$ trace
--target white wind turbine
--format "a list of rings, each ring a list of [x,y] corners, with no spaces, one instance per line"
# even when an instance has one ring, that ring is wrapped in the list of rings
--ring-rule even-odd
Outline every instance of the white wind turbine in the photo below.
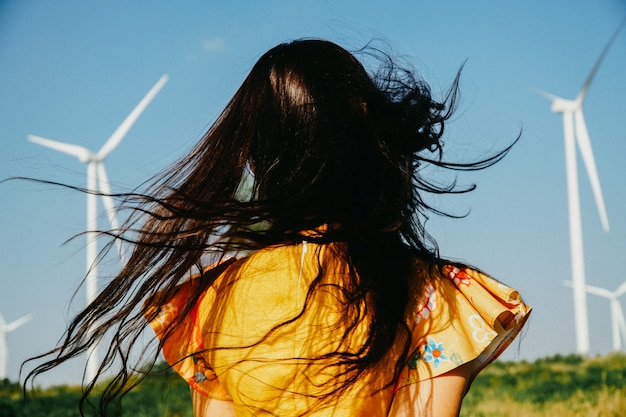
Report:
[[[20,327],[27,322],[31,320],[31,315],[27,315],[20,318],[10,323],[6,323],[4,316],[0,312],[0,381],[7,377],[8,353],[8,347],[7,343],[6,334],[15,330]]]
[[[586,285],[585,289],[588,293],[609,299],[610,300],[611,322],[613,345],[613,351],[620,351],[622,340],[626,345],[626,321],[619,299],[626,291],[626,280],[614,291],[594,286]],[[572,282],[566,282],[566,285],[572,287]]]
[[[623,340],[626,345],[626,322],[624,316],[624,314],[618,298],[626,292],[626,280],[618,289],[612,292],[603,288],[587,285],[585,290],[589,293],[610,299],[612,327],[613,347],[614,351],[621,351],[621,341]],[[622,337],[620,339],[620,332]]]
[[[101,197],[112,229],[116,230],[119,226],[116,215],[110,187],[103,161],[119,144],[131,127],[168,80],[168,76],[164,74],[108,139],[97,153],[82,146],[60,142],[32,135],[28,135],[28,140],[37,144],[77,157],[80,162],[87,163],[87,179],[86,183],[87,199],[86,258],[86,300],[87,306],[97,297],[98,277],[96,260],[98,255],[97,239],[98,235],[97,216],[97,196]],[[97,370],[97,350],[94,345],[88,353],[86,376],[90,381],[95,377]],[[124,259],[121,247],[119,247],[122,260]]]
[[[576,145],[578,145],[591,185],[603,229],[608,233],[609,224],[590,140],[583,115],[583,102],[590,86],[603,60],[626,20],[626,18],[618,27],[604,48],[587,78],[580,92],[574,100],[564,99],[542,91],[538,93],[552,101],[551,110],[556,113],[563,113],[563,119],[567,181],[571,260],[577,351],[585,356],[590,350],[588,323],[582,229],[581,220],[576,151]]]

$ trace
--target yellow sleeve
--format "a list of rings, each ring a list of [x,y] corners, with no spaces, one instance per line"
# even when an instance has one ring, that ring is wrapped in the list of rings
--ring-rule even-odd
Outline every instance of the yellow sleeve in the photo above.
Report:
[[[202,294],[196,305],[182,321],[174,329],[167,338],[163,340],[169,329],[178,322],[179,315],[182,314],[186,302],[199,287],[196,282],[196,277],[177,287],[175,291],[165,304],[157,306],[149,306],[149,309],[157,309],[157,317],[149,323],[161,342],[162,352],[166,360],[178,374],[188,382],[191,387],[203,395],[220,400],[230,400],[230,395],[218,380],[214,371],[205,359],[201,323],[198,313],[198,305],[208,297],[214,297],[214,291],[211,287]],[[204,273],[220,272],[234,261],[233,259],[220,264],[217,268],[210,269]],[[149,314],[155,310],[148,310]]]
[[[403,369],[397,384],[397,388],[441,375],[463,364],[476,360],[477,364],[476,373],[498,357],[510,344],[520,331],[532,310],[523,302],[517,291],[476,270],[451,266],[445,266],[444,270],[445,276],[429,285],[413,317],[412,344],[408,362]]]

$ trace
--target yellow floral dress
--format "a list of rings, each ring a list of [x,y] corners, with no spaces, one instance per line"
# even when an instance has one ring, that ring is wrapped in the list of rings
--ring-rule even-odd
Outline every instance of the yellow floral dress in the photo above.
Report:
[[[165,305],[151,306],[159,312],[150,324],[159,338],[170,329],[171,335],[162,345],[164,357],[181,376],[198,392],[211,398],[233,401],[237,415],[299,415],[307,412],[315,416],[386,416],[396,392],[411,384],[443,374],[469,361],[478,360],[480,370],[498,356],[518,334],[531,311],[516,291],[476,270],[451,266],[444,267],[444,277],[431,280],[424,293],[415,297],[408,307],[406,319],[412,332],[410,354],[397,381],[389,381],[402,348],[398,343],[388,352],[388,358],[339,396],[328,402],[320,401],[332,388],[343,368],[337,365],[333,352],[354,352],[367,336],[368,318],[363,316],[346,334],[346,309],[340,288],[348,270],[332,247],[305,242],[299,245],[279,246],[258,251],[245,258],[229,260],[207,270],[204,275],[215,281],[203,293],[193,309],[172,332],[171,327],[186,301],[198,288],[195,278],[181,285]],[[309,293],[309,288],[315,280],[315,290]]]

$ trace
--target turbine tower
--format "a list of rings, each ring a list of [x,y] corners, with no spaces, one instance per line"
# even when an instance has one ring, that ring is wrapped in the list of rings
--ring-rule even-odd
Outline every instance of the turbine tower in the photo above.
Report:
[[[27,322],[31,320],[31,315],[27,315],[20,318],[10,323],[6,323],[4,316],[0,312],[0,381],[7,377],[8,353],[8,347],[6,338],[6,334],[17,329]]]
[[[609,224],[590,140],[583,114],[583,103],[590,86],[603,60],[626,20],[625,18],[615,31],[600,55],[577,96],[574,100],[564,99],[545,92],[539,93],[552,101],[551,111],[563,114],[564,141],[567,181],[571,262],[577,349],[578,353],[584,355],[588,354],[590,349],[588,323],[582,229],[578,180],[576,150],[576,145],[578,145],[591,185],[603,229],[608,233]]]
[[[168,75],[163,75],[108,139],[97,153],[82,146],[60,142],[32,135],[28,135],[28,140],[34,143],[77,157],[79,161],[87,164],[86,196],[87,200],[86,257],[86,302],[88,306],[96,297],[98,289],[98,274],[96,261],[98,254],[97,239],[98,235],[97,216],[97,196],[101,196],[111,228],[115,230],[119,228],[109,183],[104,164],[104,159],[116,148],[138,118],[168,80]],[[96,376],[98,363],[97,346],[93,345],[88,353],[86,376],[89,381]],[[125,260],[120,246],[118,246],[122,260]],[[118,245],[122,245],[118,239]]]

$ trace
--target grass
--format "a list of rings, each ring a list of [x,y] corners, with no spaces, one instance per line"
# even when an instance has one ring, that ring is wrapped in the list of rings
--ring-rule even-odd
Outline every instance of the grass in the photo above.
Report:
[[[462,417],[545,417],[549,416],[570,417],[594,416],[603,417],[626,417],[626,354],[612,354],[605,356],[585,359],[576,355],[564,356],[560,355],[531,362],[497,362],[488,367],[478,376],[465,400],[461,414]]]
[[[486,368],[476,379],[464,402],[460,417],[622,417],[626,416],[626,354],[613,354],[599,357],[585,358],[575,355],[559,355],[530,362],[506,362],[498,361]],[[148,378],[122,400],[122,416],[133,417],[192,417],[188,386],[170,370],[152,373]],[[0,417],[79,417],[77,405],[81,389],[77,387],[56,386],[35,392],[36,401],[22,401],[22,387],[18,384],[5,380],[0,382]]]

